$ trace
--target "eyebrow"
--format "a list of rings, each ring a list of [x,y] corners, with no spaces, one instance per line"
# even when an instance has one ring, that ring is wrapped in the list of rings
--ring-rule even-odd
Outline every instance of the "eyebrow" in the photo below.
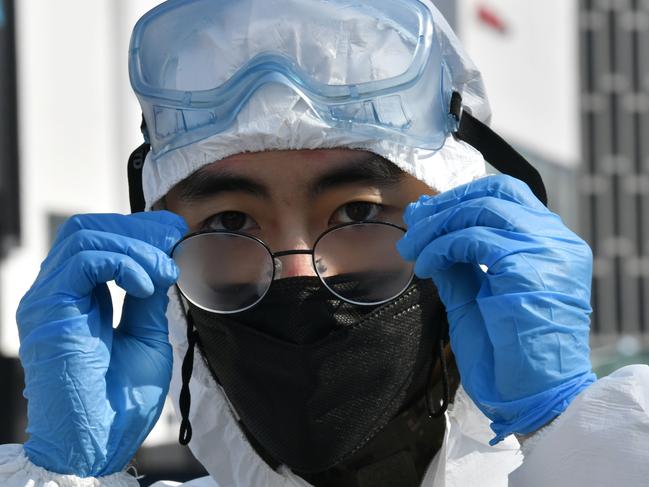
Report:
[[[270,192],[265,186],[249,178],[232,174],[226,171],[217,171],[205,169],[201,169],[196,172],[178,184],[178,188],[180,192],[180,199],[187,202],[193,202],[211,197],[219,193],[228,192],[236,192],[245,193],[266,199],[270,199]]]
[[[381,156],[371,154],[365,158],[340,168],[336,168],[322,175],[310,185],[309,190],[310,194],[316,196],[336,187],[347,185],[352,185],[369,184],[381,187],[385,187],[398,184],[406,174],[394,164]]]
[[[385,187],[399,183],[403,177],[405,173],[394,164],[381,156],[371,154],[364,158],[324,173],[308,186],[308,192],[313,196],[317,196],[328,190],[345,185],[352,185],[369,184],[381,187]],[[203,168],[195,172],[177,185],[180,192],[180,199],[187,202],[192,202],[202,200],[224,192],[239,192],[266,199],[271,199],[269,188],[250,178],[232,174],[226,171]]]

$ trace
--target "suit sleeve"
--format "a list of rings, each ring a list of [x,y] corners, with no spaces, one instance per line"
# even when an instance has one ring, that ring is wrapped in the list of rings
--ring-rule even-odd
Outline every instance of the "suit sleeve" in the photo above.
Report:
[[[82,478],[71,475],[63,475],[50,472],[31,463],[24,453],[21,445],[9,444],[0,446],[0,485],[4,487],[138,487],[139,483],[136,478],[125,472],[121,472],[104,477],[96,478]]]
[[[622,486],[629,487],[649,487],[649,365],[633,365],[625,367],[598,381],[582,392],[559,418],[525,442],[523,447],[524,461],[509,477],[509,487],[573,487],[577,486],[598,487]]]

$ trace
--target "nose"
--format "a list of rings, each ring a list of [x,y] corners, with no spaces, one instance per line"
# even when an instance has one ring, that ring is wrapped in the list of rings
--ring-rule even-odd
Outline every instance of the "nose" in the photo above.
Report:
[[[312,263],[312,256],[311,252],[313,239],[312,233],[307,224],[300,219],[291,219],[282,223],[273,236],[276,238],[270,238],[268,243],[274,255],[275,275],[275,279],[308,276],[316,276]]]
[[[309,254],[292,254],[290,255],[277,256],[274,258],[275,272],[275,279],[303,276],[316,276],[316,274],[312,264],[312,256]]]

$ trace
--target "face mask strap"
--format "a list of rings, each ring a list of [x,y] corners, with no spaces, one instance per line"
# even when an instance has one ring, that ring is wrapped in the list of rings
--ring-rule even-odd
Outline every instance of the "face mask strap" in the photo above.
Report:
[[[444,415],[448,407],[450,399],[450,384],[448,368],[444,350],[446,341],[445,338],[441,338],[438,342],[437,357],[440,363],[442,375],[441,379],[442,385],[442,401],[440,406],[436,411],[433,406],[434,400],[433,395],[433,391],[435,384],[433,380],[433,373],[436,364],[433,364],[431,373],[430,373],[425,393],[425,400],[429,415],[432,418],[437,418]]]
[[[518,152],[488,126],[473,116],[462,107],[462,96],[457,92],[453,92],[449,111],[459,124],[458,129],[454,134],[456,138],[466,142],[481,152],[487,162],[500,172],[514,177],[523,181],[528,185],[538,199],[547,207],[548,201],[547,192],[540,173]]]
[[[187,350],[184,357],[181,369],[181,373],[182,383],[179,398],[179,408],[181,416],[181,421],[179,435],[179,443],[184,446],[188,445],[192,437],[192,428],[189,417],[191,403],[190,384],[193,368],[195,347],[197,339],[197,332],[195,331],[193,318],[187,311],[177,286],[176,289],[187,324]]]

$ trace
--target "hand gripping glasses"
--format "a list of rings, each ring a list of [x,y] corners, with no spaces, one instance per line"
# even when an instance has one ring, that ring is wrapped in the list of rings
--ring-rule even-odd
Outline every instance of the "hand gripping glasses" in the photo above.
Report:
[[[268,291],[274,279],[282,277],[282,258],[290,255],[303,254],[311,255],[313,268],[323,284],[333,295],[349,303],[363,305],[377,305],[390,301],[407,289],[413,278],[413,263],[404,261],[397,252],[396,243],[404,234],[404,229],[391,223],[377,222],[359,222],[334,226],[323,233],[315,242],[311,250],[290,250],[273,253],[265,243],[256,237],[243,233],[218,230],[195,233],[187,236],[176,245],[171,254],[181,271],[177,284],[184,297],[195,305],[210,312],[225,314],[241,312],[254,306],[261,301]]]
[[[147,136],[154,157],[222,132],[232,125],[240,111],[255,92],[266,84],[283,84],[298,94],[326,126],[373,140],[390,139],[403,144],[433,150],[441,148],[447,135],[456,129],[457,120],[448,114],[452,88],[437,39],[432,14],[425,5],[415,0],[170,0],[149,12],[136,24],[131,41],[129,63],[131,83],[142,107],[147,126]]]

